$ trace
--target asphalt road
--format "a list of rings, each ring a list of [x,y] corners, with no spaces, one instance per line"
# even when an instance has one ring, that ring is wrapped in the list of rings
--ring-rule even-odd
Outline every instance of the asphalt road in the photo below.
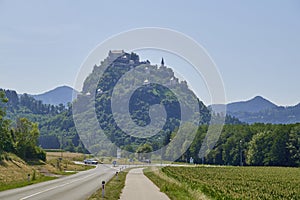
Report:
[[[110,165],[98,165],[96,168],[91,170],[80,172],[74,175],[64,177],[54,180],[40,183],[20,188],[0,192],[0,199],[3,200],[65,200],[85,200],[99,188],[101,187],[101,183],[104,179],[107,182],[111,177],[115,175],[116,169],[112,169]]]

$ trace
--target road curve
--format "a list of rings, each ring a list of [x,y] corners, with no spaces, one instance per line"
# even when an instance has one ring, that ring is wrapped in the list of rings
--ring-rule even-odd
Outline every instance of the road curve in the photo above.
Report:
[[[84,200],[88,198],[92,194],[101,186],[101,182],[104,180],[107,182],[115,173],[117,169],[113,169],[108,165],[98,165],[96,168],[91,170],[80,172],[74,175],[64,177],[50,181],[40,183],[20,188],[0,192],[0,199],[3,200],[59,200]]]

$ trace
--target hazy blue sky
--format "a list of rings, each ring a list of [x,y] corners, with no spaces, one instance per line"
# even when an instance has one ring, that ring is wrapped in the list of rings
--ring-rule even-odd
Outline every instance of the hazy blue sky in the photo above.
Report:
[[[109,37],[120,32],[135,28],[148,27],[162,27],[174,29],[188,35],[204,46],[217,65],[224,81],[228,101],[245,100],[257,95],[261,95],[280,105],[293,105],[300,102],[300,1],[294,0],[278,1],[274,0],[266,1],[176,1],[77,1],[73,0],[67,1],[50,1],[30,0],[26,1],[0,0],[0,87],[16,90],[20,93],[40,93],[61,85],[73,85],[77,73],[82,62],[95,46]],[[159,58],[151,62],[159,62]]]

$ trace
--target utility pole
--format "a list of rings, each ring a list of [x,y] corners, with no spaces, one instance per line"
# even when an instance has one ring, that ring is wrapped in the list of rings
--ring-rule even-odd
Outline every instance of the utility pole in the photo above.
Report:
[[[64,135],[62,133],[61,140],[61,156],[58,160],[58,163],[57,164],[60,170],[62,170],[62,166],[63,152],[63,139]]]
[[[63,135],[62,133],[61,140],[61,160],[63,157]]]
[[[243,166],[243,162],[242,149],[242,140],[240,140],[240,166]]]
[[[163,152],[162,147],[160,150],[161,156],[160,161],[161,159],[161,165],[162,167],[162,162]]]

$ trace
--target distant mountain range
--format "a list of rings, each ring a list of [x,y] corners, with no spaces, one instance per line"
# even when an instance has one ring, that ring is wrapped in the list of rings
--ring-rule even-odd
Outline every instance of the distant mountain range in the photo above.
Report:
[[[40,100],[45,104],[57,105],[62,104],[67,105],[67,103],[72,102],[73,91],[76,96],[78,93],[78,91],[77,91],[72,88],[68,86],[61,86],[54,89],[41,94],[35,95],[30,95],[33,97],[37,100]]]
[[[228,114],[237,118],[241,121],[251,124],[254,123],[262,123],[283,124],[300,123],[300,103],[295,106],[289,106],[287,107],[279,106],[264,98],[260,96],[257,96],[249,100],[245,101],[234,102],[227,104],[227,114]],[[61,103],[67,106],[67,103],[72,101],[73,91],[76,96],[79,92],[70,87],[66,86],[61,86],[49,91],[42,94],[36,95],[32,95],[35,99],[43,101],[43,103],[47,104],[58,105]],[[224,105],[214,105],[214,110],[218,112]]]
[[[281,124],[285,124],[300,123],[300,103],[294,106],[289,106],[285,107],[283,106],[279,106],[264,98],[260,96],[257,96],[249,100],[245,101],[234,102],[224,105],[218,104],[214,105],[214,111],[219,112],[223,109],[220,109],[225,106],[227,107],[227,114],[228,114],[237,118],[241,121],[251,124],[256,123],[264,123]],[[29,95],[38,100],[40,100],[45,104],[57,105],[61,104],[67,105],[67,103],[72,102],[73,91],[76,96],[79,92],[68,86],[61,86],[54,89],[44,93],[36,95]],[[211,109],[212,105],[207,107]]]
[[[235,117],[244,122],[252,124],[253,123],[264,123],[283,124],[300,123],[300,103],[295,106],[287,106],[289,107],[278,106],[270,101],[260,96],[257,96],[252,99],[245,101],[236,102],[227,104],[227,114]],[[224,105],[214,105],[214,110],[218,112]]]

